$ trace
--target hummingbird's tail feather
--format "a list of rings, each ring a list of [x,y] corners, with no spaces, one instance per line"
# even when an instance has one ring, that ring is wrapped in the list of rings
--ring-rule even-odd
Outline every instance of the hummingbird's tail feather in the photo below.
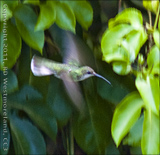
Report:
[[[54,74],[52,70],[47,67],[43,64],[43,58],[37,56],[33,56],[32,60],[31,61],[31,69],[34,75],[37,76],[45,76]]]

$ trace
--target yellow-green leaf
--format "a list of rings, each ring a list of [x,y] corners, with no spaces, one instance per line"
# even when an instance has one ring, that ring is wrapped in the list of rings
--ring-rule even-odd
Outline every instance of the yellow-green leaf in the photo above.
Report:
[[[142,153],[148,155],[150,154],[154,155],[158,155],[160,152],[160,140],[159,142],[160,132],[159,127],[160,123],[159,123],[160,121],[159,116],[155,115],[151,110],[147,110],[144,112],[144,116],[143,131],[142,140],[141,145]]]
[[[112,136],[117,146],[119,146],[119,145],[122,140],[126,135],[134,124],[138,119],[141,113],[141,108],[142,108],[144,104],[143,101],[138,93],[139,92],[132,92],[123,99],[116,108],[113,117],[112,124],[111,128]]]
[[[152,111],[153,112],[158,115],[159,111],[159,100],[160,102],[159,98],[160,94],[159,87],[159,79],[155,77],[149,76],[147,76],[146,79],[140,78],[142,77],[137,77],[135,83],[138,90],[145,104],[147,109],[151,109]]]

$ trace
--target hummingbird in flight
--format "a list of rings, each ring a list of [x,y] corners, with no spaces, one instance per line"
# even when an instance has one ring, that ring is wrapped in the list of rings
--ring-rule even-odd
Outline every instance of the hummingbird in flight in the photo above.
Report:
[[[31,61],[31,69],[34,75],[37,76],[42,76],[53,75],[58,78],[60,79],[77,82],[80,81],[84,80],[90,77],[95,76],[100,78],[104,80],[111,85],[111,83],[106,79],[102,76],[96,73],[92,68],[88,66],[84,66],[80,67],[75,65],[59,63],[48,59],[37,56],[33,56],[32,60]],[[68,76],[70,77],[65,79],[66,76]]]
[[[63,63],[58,62],[48,59],[44,58],[34,55],[31,61],[31,67],[32,73],[36,76],[44,76],[53,75],[58,78],[62,80],[66,89],[68,94],[70,97],[72,101],[79,110],[81,110],[84,102],[84,97],[79,84],[78,85],[78,81],[82,81],[88,78],[95,76],[102,79],[111,85],[111,83],[106,79],[102,76],[98,74],[90,67],[87,65],[86,67],[86,62],[91,64],[90,65],[90,66],[94,66],[93,64],[94,60],[92,56],[91,52],[87,46],[75,35],[67,31],[64,31],[58,28],[54,29],[52,26],[51,33],[51,34],[55,40],[59,40],[56,42],[60,48],[61,53],[63,57]]]

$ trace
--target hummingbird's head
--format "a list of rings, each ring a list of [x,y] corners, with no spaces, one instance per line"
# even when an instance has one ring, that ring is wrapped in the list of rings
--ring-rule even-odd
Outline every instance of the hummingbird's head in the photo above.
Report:
[[[92,76],[94,76],[94,72],[95,73],[93,69],[87,66],[82,67],[80,68],[81,72],[79,77],[79,81],[85,80],[86,79]]]
[[[81,80],[83,80],[93,76],[95,76],[102,79],[111,85],[111,83],[106,79],[102,76],[98,74],[91,68],[87,66],[83,67],[82,68],[82,75],[80,79]]]

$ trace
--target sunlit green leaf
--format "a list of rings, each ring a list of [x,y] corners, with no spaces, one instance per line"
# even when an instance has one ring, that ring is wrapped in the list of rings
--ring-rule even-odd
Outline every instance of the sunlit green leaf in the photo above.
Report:
[[[160,74],[160,52],[157,46],[155,44],[151,49],[149,53],[147,58],[148,70],[151,70],[153,74]]]
[[[126,37],[126,38],[122,43],[123,47],[125,47],[125,48],[128,53],[129,56],[130,54],[130,62],[133,62],[137,56],[140,50],[140,49],[143,45],[147,39],[147,35],[143,30],[141,31],[134,30],[130,32]]]
[[[118,47],[120,46],[122,41],[123,41],[123,37],[127,35],[127,34],[133,30],[134,29],[130,26],[125,24],[120,24],[122,25],[119,25],[109,30],[106,30],[106,31],[103,35],[101,43],[102,53],[103,51],[103,56],[104,60],[107,60],[105,61],[110,62],[114,60],[117,60],[116,56],[117,57],[120,57],[123,61],[127,61],[128,56],[126,51],[122,48]],[[118,54],[119,56],[115,55]],[[118,61],[119,60],[120,60],[119,58]]]
[[[158,48],[160,49],[160,31],[156,30],[155,30],[153,34],[154,41]]]
[[[128,8],[124,10],[116,16],[116,17],[109,20],[109,29],[110,29],[119,24],[131,24],[134,28],[138,30],[138,29],[142,27],[143,21],[142,15],[140,11],[134,8]]]
[[[36,32],[38,30],[43,30],[47,29],[55,22],[56,18],[56,6],[55,2],[48,1],[46,4],[41,4],[40,7],[40,12],[35,28]]]
[[[56,4],[56,24],[61,28],[67,30],[71,30],[69,31],[75,32],[76,21],[74,13],[72,10],[67,4],[58,2]]]
[[[151,110],[146,110],[144,113],[144,117],[143,130],[142,141],[141,146],[143,155],[144,154],[159,154],[160,152],[160,143],[159,139],[160,135],[159,125],[160,120],[159,116],[155,115]]]
[[[44,33],[43,31],[39,31],[35,32],[34,30],[35,24],[36,26],[37,17],[34,11],[29,6],[22,4],[24,5],[20,5],[15,9],[14,16],[16,20],[17,27],[20,34],[23,39],[28,45],[34,49],[35,49],[42,53],[42,49],[44,44]]]
[[[2,53],[0,53],[4,56],[0,59],[0,64],[1,68],[0,69],[2,70],[4,65],[4,67],[12,68],[13,66],[16,62],[20,54],[21,50],[21,38],[15,25],[9,20],[6,24],[7,26],[7,28],[3,28],[1,32],[1,48],[0,46]]]
[[[158,23],[158,29],[160,32],[160,18],[159,16]]]
[[[63,1],[66,3],[73,9],[76,19],[82,26],[84,28],[87,30],[88,28],[92,23],[93,17],[93,11],[91,6],[89,2],[85,1]]]
[[[144,0],[143,1],[143,5],[146,9],[151,11],[155,13],[156,15],[159,5],[159,1],[157,0],[153,1],[155,0],[146,0],[148,1]]]
[[[151,108],[154,113],[158,115],[159,111],[159,104],[160,102],[159,97],[160,93],[159,88],[159,79],[151,76],[147,76],[146,79],[146,80],[140,77],[138,77],[137,76],[136,81],[135,83],[138,90],[143,100],[146,105],[147,110],[149,107],[149,109]]]
[[[125,138],[123,141],[123,144],[126,145],[134,146],[134,147],[142,145],[141,144],[142,132],[143,126],[143,122],[144,118],[145,117],[141,116],[131,129],[129,132],[129,133]]]
[[[123,75],[127,75],[131,70],[131,65],[124,62],[116,61],[118,62],[113,62],[112,66],[113,64],[113,70],[118,74]]]
[[[16,115],[11,115],[10,119],[10,123],[12,138],[16,154],[26,155],[27,154],[46,154],[46,147],[44,139],[42,135],[38,129],[28,121],[23,119],[21,119],[15,116]]]
[[[134,93],[131,93],[122,100],[116,108],[113,117],[111,131],[112,132],[112,136],[117,146],[119,146],[119,145],[121,141],[126,135],[134,124],[138,119],[140,115],[141,111],[141,108],[144,106],[143,101],[140,96],[137,92],[132,92]]]

